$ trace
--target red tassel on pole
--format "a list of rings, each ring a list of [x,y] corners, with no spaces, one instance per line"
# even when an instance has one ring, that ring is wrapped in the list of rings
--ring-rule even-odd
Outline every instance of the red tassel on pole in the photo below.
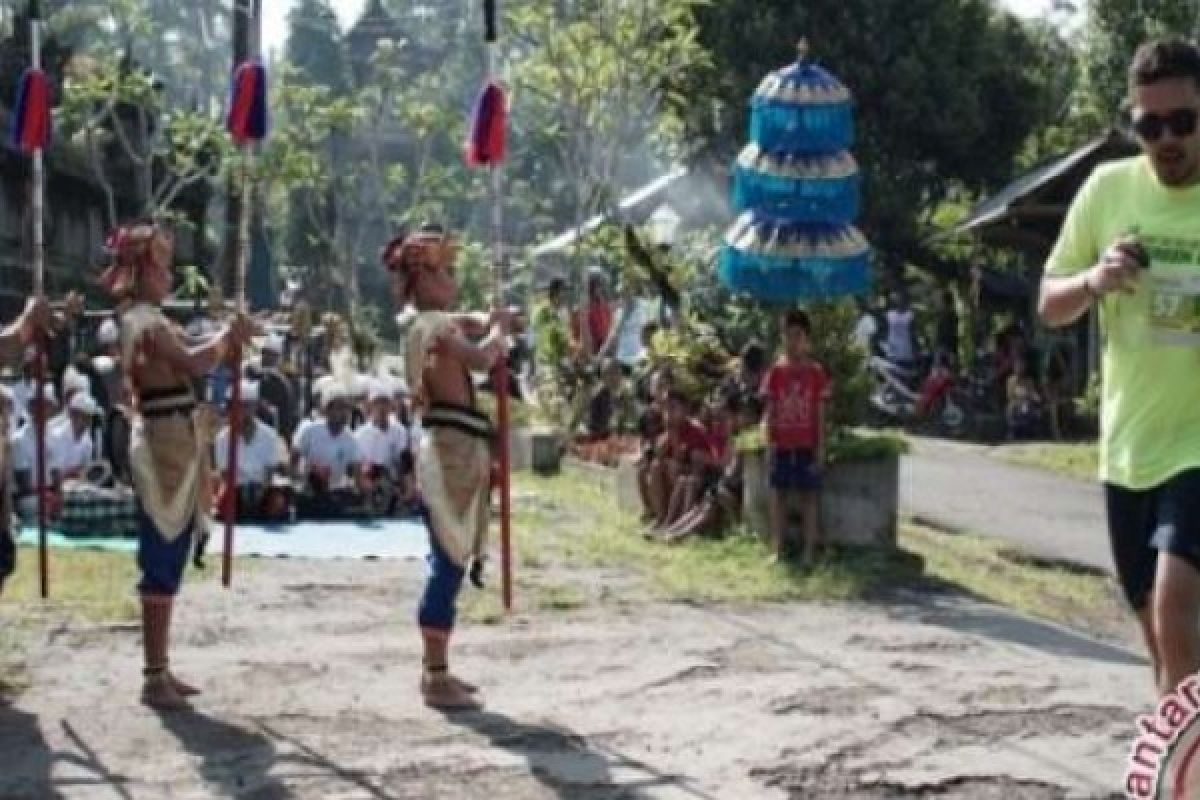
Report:
[[[471,167],[492,166],[502,163],[506,154],[506,133],[507,111],[505,94],[500,85],[494,82],[490,82],[485,85],[476,102],[465,152],[466,163]]]
[[[250,180],[253,151],[250,145],[265,138],[268,126],[267,82],[265,69],[259,61],[245,61],[237,67],[232,80],[226,126],[235,144],[247,148],[242,175],[242,202],[236,258],[236,280],[237,306],[239,313],[245,313],[246,264],[249,234]],[[222,585],[227,588],[231,585],[232,574],[241,416],[241,383],[242,355],[240,347],[235,347],[229,356],[233,380],[228,409],[230,435],[228,439],[228,467],[225,479],[226,489],[235,499],[224,511],[224,544],[222,558]]]
[[[497,0],[485,0],[483,5],[488,78],[476,101],[465,146],[465,160],[469,167],[486,167],[490,168],[489,195],[491,210],[491,225],[495,308],[504,307],[504,245],[503,202],[501,166],[506,154],[507,102],[503,88],[493,76],[496,56],[494,46],[497,39]],[[502,581],[502,593],[505,611],[511,612],[513,608],[513,561],[512,557],[509,416],[508,394],[509,376],[506,358],[502,357],[492,372],[497,396],[498,455]]]
[[[50,108],[51,98],[48,78],[42,69],[26,69],[20,80],[16,102],[14,106],[9,140],[12,146],[27,154],[45,149],[49,142],[51,130],[51,119]]]
[[[241,63],[234,74],[231,89],[229,107],[226,122],[227,129],[236,143],[242,145],[265,139],[268,125],[266,82],[266,74],[264,66],[255,60]]]

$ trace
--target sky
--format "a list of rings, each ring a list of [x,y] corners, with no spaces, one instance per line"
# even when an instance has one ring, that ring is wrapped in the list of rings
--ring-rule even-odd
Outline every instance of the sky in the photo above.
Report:
[[[294,0],[263,0],[262,5],[264,10],[263,25],[263,39],[264,53],[276,47],[281,53],[287,34],[286,13],[294,5]],[[1052,0],[999,0],[1006,6],[1018,14],[1025,16],[1036,16],[1045,12],[1051,4]],[[364,0],[330,0],[339,16],[343,30],[349,27],[359,15],[364,4]]]

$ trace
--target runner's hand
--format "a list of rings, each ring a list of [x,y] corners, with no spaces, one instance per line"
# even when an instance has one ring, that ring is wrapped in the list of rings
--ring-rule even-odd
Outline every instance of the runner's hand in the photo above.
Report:
[[[485,589],[484,577],[484,559],[481,555],[472,559],[469,571],[469,578],[472,584],[478,589]]]
[[[1094,293],[1101,296],[1117,291],[1129,294],[1135,292],[1140,272],[1146,264],[1144,251],[1136,240],[1125,238],[1114,243],[1104,254],[1100,262],[1089,271],[1086,277],[1087,286]]]

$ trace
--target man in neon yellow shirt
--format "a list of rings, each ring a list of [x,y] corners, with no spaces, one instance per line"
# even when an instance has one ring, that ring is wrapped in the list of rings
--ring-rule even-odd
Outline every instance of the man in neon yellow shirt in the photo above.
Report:
[[[1104,335],[1100,459],[1111,542],[1119,580],[1144,632],[1160,692],[1167,692],[1200,667],[1200,332],[1200,138],[1197,121],[1200,110],[1200,50],[1180,38],[1144,43],[1128,71],[1133,125],[1144,153],[1097,168],[1075,197],[1045,271],[1039,306],[1042,319],[1053,327],[1072,323],[1097,304]]]

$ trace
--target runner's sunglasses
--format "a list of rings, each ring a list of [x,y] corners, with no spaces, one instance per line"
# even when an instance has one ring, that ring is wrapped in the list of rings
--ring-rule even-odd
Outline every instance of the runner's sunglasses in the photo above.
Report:
[[[1164,114],[1146,113],[1132,117],[1132,126],[1135,133],[1143,140],[1147,142],[1154,142],[1161,138],[1164,132],[1169,130],[1174,138],[1185,138],[1196,132],[1198,120],[1198,113],[1196,109],[1186,108],[1171,110]]]

